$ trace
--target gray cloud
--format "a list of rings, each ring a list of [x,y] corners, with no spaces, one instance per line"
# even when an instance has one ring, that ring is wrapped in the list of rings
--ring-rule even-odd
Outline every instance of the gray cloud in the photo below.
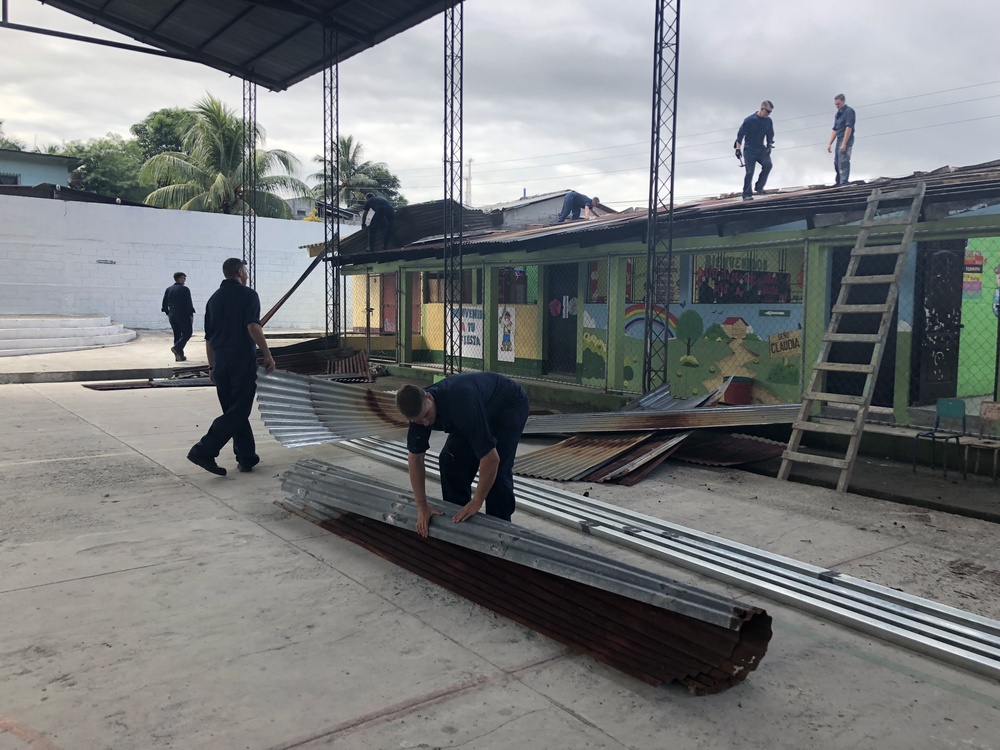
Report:
[[[730,147],[740,121],[765,98],[773,100],[777,147],[770,187],[830,182],[833,170],[825,147],[833,117],[832,96],[842,90],[859,113],[853,175],[863,179],[996,159],[995,134],[1000,118],[1000,84],[963,88],[1000,79],[993,49],[1000,8],[989,0],[959,0],[946,4],[924,0],[844,0],[834,5],[788,0],[749,4],[722,0],[687,1],[682,8],[675,193],[679,201],[736,190],[742,180]],[[635,0],[612,7],[596,0],[510,0],[502,4],[471,0],[465,2],[465,157],[473,159],[473,203],[489,203],[556,189],[575,188],[620,207],[642,204],[647,194],[654,2]],[[196,65],[0,29],[6,64],[0,87],[0,114],[8,134],[37,145],[123,132],[153,109],[189,105],[209,91],[240,108],[240,81]],[[364,142],[367,158],[386,162],[400,177],[410,200],[430,200],[441,196],[443,21],[437,17],[341,65],[341,129]],[[260,92],[258,115],[268,134],[268,146],[296,152],[310,174],[312,157],[322,151],[321,86],[318,76],[279,94]],[[12,0],[11,21],[109,37],[114,35],[66,14],[25,0]]]

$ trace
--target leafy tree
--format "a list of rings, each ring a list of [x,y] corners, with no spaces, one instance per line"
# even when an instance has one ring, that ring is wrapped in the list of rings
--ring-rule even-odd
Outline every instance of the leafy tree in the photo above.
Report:
[[[246,196],[242,182],[244,165],[243,120],[229,107],[209,94],[190,110],[183,136],[183,152],[164,152],[151,157],[143,166],[139,177],[143,185],[163,185],[150,193],[145,200],[147,204],[166,208],[234,214],[252,211],[261,217],[293,218],[291,209],[275,191],[288,191],[301,196],[309,195],[307,186],[292,175],[300,162],[288,151],[256,149],[257,192]],[[254,122],[254,143],[263,145],[265,134],[259,124]],[[278,169],[284,174],[272,174]]]
[[[133,124],[130,128],[130,132],[135,136],[142,151],[144,160],[148,160],[154,156],[166,152],[183,152],[184,136],[188,122],[189,114],[187,110],[176,108],[164,108],[148,114],[141,122]]]
[[[0,149],[20,151],[25,149],[26,147],[25,143],[16,138],[6,136],[3,131],[3,125],[4,121],[0,119]]]
[[[108,133],[104,138],[92,139],[86,142],[76,141],[68,142],[60,154],[81,159],[84,163],[70,174],[70,187],[137,202],[143,201],[149,191],[139,184],[139,173],[143,163],[142,152],[136,141],[131,139],[127,140],[117,133]]]
[[[394,206],[398,207],[407,205],[409,201],[399,192],[400,182],[399,178],[390,172],[384,163],[375,163],[368,174],[376,181],[377,185],[374,191],[382,195],[390,201]]]
[[[678,318],[676,334],[677,338],[685,342],[686,348],[686,355],[691,355],[691,350],[694,343],[703,335],[704,327],[704,322],[700,315],[695,310],[687,310]]]
[[[341,206],[357,205],[364,202],[366,192],[378,192],[396,205],[406,205],[406,200],[399,192],[400,183],[398,178],[390,172],[384,163],[376,163],[364,160],[364,146],[350,135],[344,135],[339,137],[338,148],[338,157],[340,169],[340,185],[337,191],[337,203]],[[324,197],[324,173],[320,171],[310,176],[310,179],[320,181],[313,188],[314,195],[318,198]],[[312,160],[322,167],[325,161],[324,157],[318,155]],[[328,170],[332,176],[333,168]]]

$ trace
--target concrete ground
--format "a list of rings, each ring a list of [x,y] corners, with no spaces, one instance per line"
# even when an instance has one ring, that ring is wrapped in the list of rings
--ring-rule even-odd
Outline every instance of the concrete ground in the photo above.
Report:
[[[255,415],[262,464],[253,474],[237,474],[233,457],[223,456],[229,477],[214,477],[183,458],[219,410],[211,389],[191,388],[96,392],[71,382],[0,385],[0,717],[0,750],[20,748],[600,748],[1000,748],[1000,684],[782,605],[579,535],[520,511],[515,522],[666,575],[763,606],[775,619],[769,654],[745,683],[720,695],[694,699],[677,686],[651,688],[426,582],[277,508],[280,474],[298,459],[315,456],[406,486],[405,474],[329,445],[288,451],[269,438]],[[747,474],[668,463],[636,487],[562,484],[600,499],[1000,619],[1000,555],[994,523]],[[73,360],[93,371],[100,351]]]

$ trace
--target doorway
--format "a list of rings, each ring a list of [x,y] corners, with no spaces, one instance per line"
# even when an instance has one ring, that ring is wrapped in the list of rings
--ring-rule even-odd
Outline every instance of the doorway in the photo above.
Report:
[[[954,398],[958,393],[959,343],[962,326],[961,317],[965,240],[920,243],[917,259],[912,371],[915,377],[911,379],[911,404],[916,405],[935,404],[938,398]]]
[[[546,307],[544,311],[546,323],[545,346],[545,373],[577,376],[577,335],[579,302],[577,298],[578,290],[578,264],[573,263],[546,267],[545,279],[546,299]]]

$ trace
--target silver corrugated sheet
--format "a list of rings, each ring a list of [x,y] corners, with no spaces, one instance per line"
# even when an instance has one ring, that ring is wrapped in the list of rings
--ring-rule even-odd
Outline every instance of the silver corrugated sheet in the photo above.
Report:
[[[377,436],[394,439],[405,435],[409,423],[397,412],[394,395],[363,387],[328,381],[318,378],[281,371],[267,374],[260,369],[257,386],[258,406],[265,425],[278,442],[287,447],[294,447],[337,442],[354,438]]]
[[[515,478],[516,507],[600,538],[670,562],[727,583],[772,597],[789,605],[993,678],[1000,679],[1000,621],[975,614],[847,575],[619,507],[529,479]],[[343,444],[348,449],[397,466],[406,467],[406,446],[377,440],[359,440]],[[426,458],[428,477],[438,477],[437,456],[429,451]]]

